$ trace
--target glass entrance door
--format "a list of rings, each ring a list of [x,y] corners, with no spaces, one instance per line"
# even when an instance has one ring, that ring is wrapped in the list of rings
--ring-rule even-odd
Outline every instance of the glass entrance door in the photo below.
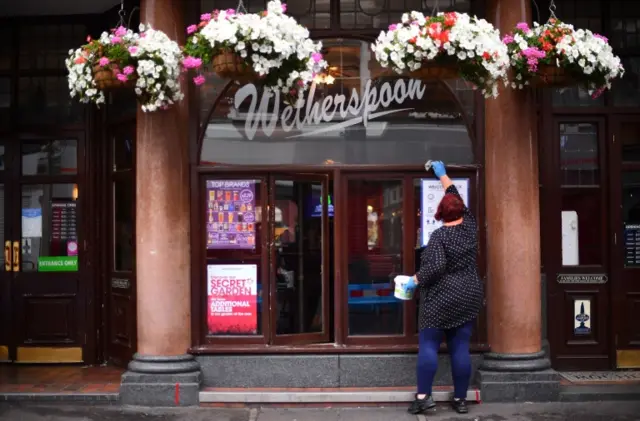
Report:
[[[83,261],[85,239],[80,231],[81,201],[83,162],[78,158],[83,156],[84,137],[76,133],[65,133],[58,136],[22,135],[5,141],[3,176],[3,225],[4,261],[2,276],[3,331],[1,340],[7,344],[6,360],[28,363],[83,362],[86,358],[84,350],[87,343],[86,330],[87,311],[86,302],[86,280]]]
[[[207,343],[268,344],[275,345],[328,342],[330,338],[330,252],[329,226],[333,211],[328,186],[328,175],[277,174],[251,175],[234,174],[206,177],[204,181],[204,228],[203,239],[206,244],[206,339]]]
[[[613,264],[615,272],[613,293],[614,323],[616,351],[616,364],[618,368],[640,368],[640,326],[637,322],[640,311],[640,123],[637,116],[624,118],[619,118],[614,121],[613,153],[611,155],[612,181],[612,221],[614,232]]]

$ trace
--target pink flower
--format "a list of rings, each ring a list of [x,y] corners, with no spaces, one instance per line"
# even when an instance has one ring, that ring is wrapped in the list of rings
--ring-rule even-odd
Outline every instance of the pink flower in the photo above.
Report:
[[[187,69],[191,69],[200,67],[202,65],[202,61],[200,58],[196,58],[191,56],[187,56],[183,61],[183,66]]]
[[[236,13],[237,12],[233,9],[227,9],[226,12],[227,15],[230,16],[234,16]]]
[[[115,37],[111,38],[111,43],[114,44],[118,44],[122,42],[122,39],[118,36],[113,36]]]
[[[525,57],[530,58],[540,59],[545,58],[546,54],[545,52],[535,47],[530,47],[522,51],[522,53]]]
[[[389,31],[393,31],[396,30],[398,25],[396,24],[393,24],[389,25],[388,29]]]
[[[282,7],[282,13],[286,13],[287,9],[287,5],[283,3],[281,7]]]
[[[191,34],[197,31],[197,25],[191,25],[187,27],[187,34]]]
[[[194,82],[196,86],[199,86],[205,83],[206,80],[205,79],[203,75],[199,75],[193,78],[193,82]]]
[[[128,49],[129,53],[132,54],[136,54],[138,50],[138,47],[136,46],[130,46]]]
[[[516,25],[516,28],[524,32],[527,32],[529,29],[529,27],[527,23],[525,22],[521,22]]]
[[[304,82],[302,79],[299,79],[297,82],[298,86],[302,87],[302,85],[303,87],[305,83]]]
[[[123,74],[125,75],[129,75],[133,73],[135,70],[136,69],[132,66],[126,66],[123,70]]]
[[[599,97],[604,93],[605,89],[606,88],[602,87],[598,89],[592,94],[592,99],[595,99]]]
[[[121,37],[125,35],[127,32],[126,28],[122,26],[120,26],[115,30],[115,34],[117,37]]]
[[[211,20],[211,14],[209,13],[204,13],[206,14],[202,14],[200,18],[201,20],[207,22]]]
[[[509,35],[505,35],[502,40],[503,43],[505,44],[509,44],[513,42],[514,40],[513,36]]]
[[[103,67],[109,64],[110,60],[106,57],[101,57],[103,58],[100,58],[98,63],[99,65],[99,66]]]
[[[128,81],[128,77],[124,74],[121,73],[116,76],[118,80],[122,82],[126,82]]]
[[[312,58],[314,61],[316,63],[320,62],[323,58],[322,54],[317,52],[312,54]]]
[[[608,42],[608,38],[602,35],[598,34],[594,34],[594,37],[602,40],[605,42]]]

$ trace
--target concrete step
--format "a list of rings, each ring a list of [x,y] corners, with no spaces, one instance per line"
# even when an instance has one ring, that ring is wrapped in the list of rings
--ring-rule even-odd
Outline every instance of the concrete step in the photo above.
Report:
[[[561,385],[560,390],[560,400],[563,402],[587,402],[610,401],[635,401],[640,402],[640,384],[599,384]]]
[[[200,404],[212,403],[237,404],[323,404],[332,403],[336,404],[379,403],[398,403],[409,402],[414,399],[415,388],[332,388],[316,389],[294,388],[287,389],[279,388],[256,388],[252,389],[238,388],[206,388],[200,391]],[[433,397],[438,402],[445,402],[453,399],[453,387],[442,386],[433,388]],[[480,402],[480,391],[476,388],[470,388],[467,394],[467,400],[471,402]]]

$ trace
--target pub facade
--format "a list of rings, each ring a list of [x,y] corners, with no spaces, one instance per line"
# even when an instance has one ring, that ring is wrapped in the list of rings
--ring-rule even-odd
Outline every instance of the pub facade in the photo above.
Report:
[[[70,2],[67,7],[43,0],[28,0],[7,7],[0,31],[7,42],[0,48],[0,231],[5,249],[0,276],[0,360],[9,363],[109,363],[129,367],[122,380],[121,400],[135,404],[174,404],[176,386],[181,389],[179,404],[197,404],[201,388],[287,388],[402,387],[414,385],[417,344],[417,303],[393,298],[393,277],[416,272],[421,250],[436,225],[432,215],[442,193],[423,163],[442,159],[479,222],[479,268],[486,287],[486,306],[476,324],[472,348],[476,383],[484,400],[555,400],[560,387],[557,371],[640,368],[640,331],[634,321],[640,313],[640,213],[640,88],[640,7],[620,0],[555,0],[555,13],[561,20],[606,35],[625,65],[626,75],[596,100],[580,88],[503,90],[498,98],[486,100],[462,80],[424,81],[400,77],[378,66],[369,44],[405,11],[460,11],[484,17],[505,33],[519,21],[546,21],[549,5],[506,0],[442,0],[389,2],[356,0],[292,0],[287,9],[321,41],[328,69],[305,96],[301,109],[266,99],[261,87],[224,80],[211,71],[200,88],[185,83],[186,100],[164,112],[143,113],[126,91],[114,91],[100,108],[81,106],[68,96],[64,58],[89,35],[97,37],[124,16],[128,27],[147,22],[183,43],[186,26],[213,9],[237,8],[236,2],[224,0],[177,0]],[[250,13],[264,9],[264,2],[243,1]],[[442,370],[436,382],[450,384],[449,374]],[[448,353],[442,344],[443,369]]]

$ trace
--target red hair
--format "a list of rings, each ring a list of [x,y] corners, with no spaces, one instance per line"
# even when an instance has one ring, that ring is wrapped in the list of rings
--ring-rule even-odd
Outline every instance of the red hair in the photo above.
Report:
[[[437,211],[434,218],[438,221],[449,222],[455,221],[463,217],[464,213],[464,208],[465,206],[462,200],[457,195],[448,193],[444,195],[438,206]]]

